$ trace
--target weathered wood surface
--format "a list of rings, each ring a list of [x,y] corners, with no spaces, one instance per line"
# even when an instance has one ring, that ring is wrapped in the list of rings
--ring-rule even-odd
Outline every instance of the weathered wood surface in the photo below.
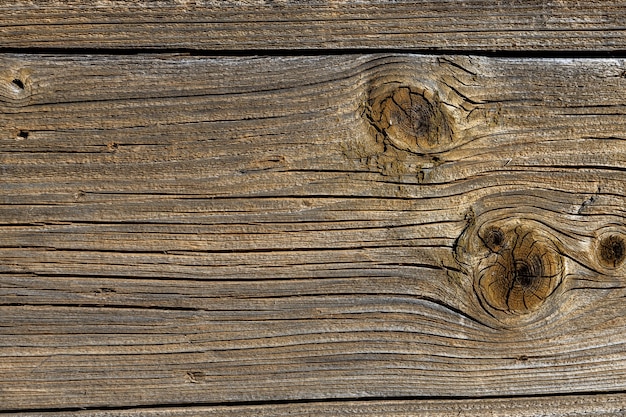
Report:
[[[626,2],[603,0],[590,2],[552,0],[548,1],[491,0],[371,1],[342,0],[336,1],[276,1],[248,0],[235,2],[218,0],[196,1],[178,0],[144,1],[20,0],[0,4],[0,46],[11,48],[176,48],[207,50],[241,50],[387,48],[436,50],[561,51],[622,51],[626,49]]]
[[[95,417],[127,417],[140,415],[148,417],[233,416],[354,416],[397,416],[402,417],[426,415],[435,417],[494,416],[527,417],[541,416],[546,417],[609,416],[623,415],[626,411],[626,396],[622,394],[597,394],[548,397],[538,397],[507,399],[475,399],[453,400],[447,399],[425,400],[408,400],[338,401],[278,404],[171,407],[105,410],[37,412],[37,416],[74,417],[88,416]],[[16,417],[31,416],[35,413],[12,413]]]
[[[181,55],[95,56],[5,54],[0,56],[0,404],[2,410],[36,410],[335,399],[418,398],[465,398],[617,393],[609,396],[549,397],[534,405],[555,399],[554,416],[573,410],[614,411],[623,405],[626,386],[626,292],[623,258],[626,146],[626,59],[529,59],[450,56],[382,55],[291,57],[198,57]],[[398,404],[406,413],[421,406],[446,416],[455,402],[416,402]],[[304,412],[305,405],[272,405],[258,412]],[[396,403],[354,404],[354,408],[393,411]],[[349,412],[350,406],[317,404],[321,413]],[[517,412],[534,397],[506,402]],[[157,409],[154,414],[175,415],[182,410]],[[222,408],[205,409],[222,415]]]

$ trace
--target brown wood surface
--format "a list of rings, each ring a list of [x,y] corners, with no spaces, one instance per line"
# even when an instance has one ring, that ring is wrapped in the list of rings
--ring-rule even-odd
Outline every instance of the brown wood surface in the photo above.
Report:
[[[371,414],[413,414],[424,408],[437,415],[489,414],[502,404],[502,415],[522,415],[545,409],[555,415],[623,412],[626,382],[626,312],[624,203],[626,198],[626,59],[559,59],[373,54],[283,57],[203,57],[183,55],[70,55],[2,54],[0,64],[0,410],[30,412],[105,408],[202,405],[206,408],[144,410],[146,415],[243,414],[336,414],[367,410]],[[362,400],[360,403],[297,403],[304,400]],[[142,414],[143,410],[103,411],[101,415]]]
[[[504,399],[473,399],[453,400],[447,399],[425,400],[393,400],[307,402],[299,403],[251,405],[193,406],[185,407],[171,407],[104,410],[38,412],[36,415],[44,417],[52,416],[59,417],[131,417],[135,416],[158,417],[221,416],[229,417],[250,416],[394,416],[404,417],[425,415],[436,417],[452,417],[497,416],[526,417],[541,416],[545,417],[616,416],[623,415],[626,411],[626,396],[622,394],[582,395]],[[36,413],[11,413],[15,417],[32,416]]]
[[[575,1],[571,0],[467,0],[393,1],[320,0],[298,1],[249,0],[239,1],[206,0],[122,1],[96,0],[87,2],[80,0],[17,0],[0,4],[0,46],[6,48],[103,48],[126,49],[130,48],[216,50],[257,50],[383,48],[435,50],[495,51],[626,51],[626,3],[622,0]]]

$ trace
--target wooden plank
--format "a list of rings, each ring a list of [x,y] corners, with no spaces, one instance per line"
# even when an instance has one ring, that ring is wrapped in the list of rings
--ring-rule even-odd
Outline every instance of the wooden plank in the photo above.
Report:
[[[5,54],[0,56],[0,391],[0,409],[13,411],[83,407],[121,407],[355,398],[527,396],[626,391],[624,251],[626,61],[621,59],[525,59],[466,56],[378,55],[292,57],[82,56]]]
[[[598,395],[581,395],[546,397],[495,399],[490,398],[454,400],[447,399],[427,400],[374,400],[370,401],[320,402],[256,405],[226,406],[205,406],[146,408],[123,410],[95,410],[62,412],[12,413],[14,417],[42,416],[73,417],[87,416],[96,417],[124,417],[128,416],[165,417],[208,416],[312,416],[340,416],[344,415],[375,416],[405,416],[426,415],[436,417],[490,416],[533,417],[539,415],[547,417],[604,416],[622,415],[626,410],[626,394],[600,394]]]
[[[255,0],[234,3],[217,0],[195,1],[118,1],[98,0],[88,3],[78,0],[36,2],[21,0],[0,5],[0,46],[7,48],[163,48],[213,50],[238,50],[387,48],[428,50],[501,51],[623,51],[626,47],[626,2],[603,0],[593,2],[492,0],[369,1],[344,0],[336,1],[278,2]]]

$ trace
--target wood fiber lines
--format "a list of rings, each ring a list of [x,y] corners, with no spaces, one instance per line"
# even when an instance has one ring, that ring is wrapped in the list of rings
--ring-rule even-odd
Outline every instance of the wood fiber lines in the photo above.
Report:
[[[615,413],[623,409],[626,381],[624,251],[626,64],[624,59],[558,59],[379,54],[300,56],[207,57],[170,54],[124,55],[2,54],[0,62],[0,410],[99,415],[289,414],[411,414],[423,409],[437,415],[489,415],[491,405],[505,415]]]
[[[161,1],[97,0],[86,3],[80,0],[49,0],[41,1],[18,0],[0,6],[0,46],[7,48],[144,49],[187,49],[205,51],[253,51],[384,49],[440,51],[505,51],[550,52],[554,51],[617,52],[626,50],[626,5],[625,1],[501,0],[364,1],[348,0],[273,1],[169,0]]]

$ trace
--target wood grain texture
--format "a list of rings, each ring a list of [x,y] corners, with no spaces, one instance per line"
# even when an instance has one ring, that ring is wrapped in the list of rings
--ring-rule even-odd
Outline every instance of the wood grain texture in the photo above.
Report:
[[[44,1],[20,0],[0,5],[0,46],[12,48],[109,48],[117,49],[140,48],[184,48],[206,50],[256,50],[395,48],[399,49],[489,51],[622,51],[626,49],[626,3],[622,1],[599,0],[583,2],[553,0],[549,1],[488,0],[378,1],[335,0],[331,1],[266,1],[262,0],[228,1],[211,0],[199,1],[175,0],[153,1],[120,1],[98,0],[93,2],[48,0]]]
[[[546,397],[495,399],[472,399],[454,400],[446,399],[410,401],[387,400],[339,402],[335,401],[292,404],[209,406],[169,407],[157,408],[142,408],[123,410],[92,410],[61,412],[33,412],[11,413],[13,417],[49,416],[62,417],[126,417],[135,416],[158,417],[219,416],[231,417],[242,416],[388,416],[408,416],[425,415],[437,417],[489,416],[532,417],[540,415],[545,417],[608,416],[622,415],[626,410],[626,396],[622,394],[600,394],[598,395],[581,395]]]
[[[619,392],[626,391],[626,325],[624,267],[617,255],[624,233],[626,146],[625,59],[525,59],[466,56],[378,55],[290,57],[198,57],[181,55],[85,56],[1,54],[0,60],[0,408],[6,410],[206,404],[233,402],[385,398],[466,398]],[[558,278],[538,299],[530,298],[552,265],[545,252],[558,259]],[[512,282],[483,280],[485,268],[501,263]],[[424,136],[406,135],[410,123],[424,124]],[[490,298],[499,285],[511,285],[501,302]],[[607,410],[619,409],[623,396],[607,396]],[[432,120],[445,120],[449,127],[443,132],[428,128]],[[581,410],[593,407],[596,396],[582,397]],[[521,266],[520,252],[532,258],[539,249],[538,260]],[[539,247],[524,243],[528,236],[538,237]],[[575,408],[576,395],[562,401]],[[503,239],[488,236],[496,227]]]

